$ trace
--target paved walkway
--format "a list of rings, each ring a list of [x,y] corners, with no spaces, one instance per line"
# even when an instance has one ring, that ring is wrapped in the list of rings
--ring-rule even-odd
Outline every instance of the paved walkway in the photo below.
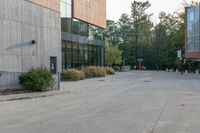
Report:
[[[27,100],[0,102],[0,133],[200,133],[200,76],[192,75],[178,75],[174,73],[158,72],[145,71],[147,72],[133,71],[135,72],[122,73],[104,78],[93,79],[76,82],[61,83],[61,91],[68,91],[69,93],[61,95]]]

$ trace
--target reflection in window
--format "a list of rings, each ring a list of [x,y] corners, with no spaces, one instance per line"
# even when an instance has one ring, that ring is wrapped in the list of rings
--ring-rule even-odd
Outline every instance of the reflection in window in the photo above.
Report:
[[[199,11],[199,7],[192,7],[194,8],[189,8],[187,11],[187,39],[188,51],[198,51],[200,50],[199,47],[200,43],[199,36],[200,35],[199,32],[199,14],[200,16]]]
[[[61,4],[60,2],[61,8],[61,18],[71,18],[72,16],[72,9],[71,0],[61,0]]]
[[[103,32],[102,28],[96,27],[98,26],[90,25],[89,26],[89,36],[90,40],[102,40],[103,38]]]

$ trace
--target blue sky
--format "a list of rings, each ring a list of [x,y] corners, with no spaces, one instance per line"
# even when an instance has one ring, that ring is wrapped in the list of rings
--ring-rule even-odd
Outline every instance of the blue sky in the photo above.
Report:
[[[158,21],[158,14],[162,11],[163,11],[167,12],[172,13],[177,10],[180,9],[180,6],[183,1],[184,0],[149,0],[152,5],[152,6],[149,11],[149,12],[154,13],[154,16],[152,18],[154,22]],[[114,21],[118,20],[122,13],[130,13],[130,7],[133,0],[107,0],[107,19],[116,20]],[[142,1],[146,1],[144,0],[139,0]],[[190,0],[185,0],[188,1]]]

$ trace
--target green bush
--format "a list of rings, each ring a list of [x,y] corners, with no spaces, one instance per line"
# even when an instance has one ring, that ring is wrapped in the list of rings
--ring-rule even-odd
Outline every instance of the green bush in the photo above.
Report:
[[[115,74],[115,70],[109,67],[106,67],[104,68],[107,74],[110,75],[114,75]]]
[[[113,69],[118,72],[122,70],[121,69],[119,66],[114,66]]]
[[[106,75],[106,70],[105,72],[104,68],[100,67],[91,66],[87,67],[84,69],[83,70],[85,74],[85,77],[88,78],[103,77],[107,76]]]
[[[104,68],[102,67],[97,67],[95,73],[96,77],[105,77],[106,76],[106,72]]]
[[[26,72],[22,73],[19,78],[20,82],[20,83],[24,88],[29,89],[35,91],[47,91],[51,86],[52,88],[54,84],[54,80],[51,73],[49,72],[47,68],[32,68],[30,69]]]
[[[88,78],[92,78],[96,77],[96,73],[95,75],[96,72],[95,71],[96,67],[90,66],[88,67],[87,67],[84,69],[83,70],[85,74],[85,77]]]
[[[81,71],[74,69],[65,69],[67,70],[63,70],[62,74],[62,78],[63,80],[74,81],[81,80],[85,79],[85,76],[83,71]]]

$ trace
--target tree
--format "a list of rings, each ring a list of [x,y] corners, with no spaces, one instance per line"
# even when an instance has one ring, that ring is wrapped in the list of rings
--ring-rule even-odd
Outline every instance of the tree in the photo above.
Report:
[[[106,45],[105,50],[105,61],[106,65],[111,66],[116,65],[120,65],[122,62],[122,52],[123,51],[119,50],[119,48],[111,43],[108,42]]]
[[[122,40],[119,44],[119,49],[123,51],[122,56],[123,60],[125,61],[125,65],[135,64],[134,63],[134,55],[132,51],[133,51],[133,46],[132,46],[134,42],[133,36],[134,38],[134,32],[135,32],[133,27],[131,25],[131,21],[130,17],[126,14],[122,14],[122,15],[118,22],[119,28],[119,32],[120,40]]]
[[[118,45],[120,41],[119,38],[119,29],[118,24],[111,20],[107,20],[107,27],[104,31],[104,35],[107,42],[108,41],[110,42],[114,45]]]
[[[134,28],[135,34],[135,41],[133,46],[134,52],[133,50],[133,54],[135,54],[135,61],[139,58],[143,58],[142,44],[145,41],[141,42],[141,41],[145,34],[147,37],[150,32],[152,27],[152,21],[151,23],[150,19],[152,15],[152,14],[147,13],[147,11],[151,6],[150,2],[148,1],[143,2],[135,1],[131,4],[131,19],[132,27]]]
[[[181,7],[182,10],[178,10],[171,14],[163,12],[160,13],[159,18],[160,19],[159,23],[154,25],[151,19],[152,14],[146,11],[151,7],[151,3],[148,1],[142,2],[134,0],[131,5],[131,15],[126,14],[122,14],[122,15],[118,22],[110,21],[109,20],[107,24],[108,26],[105,33],[106,39],[109,42],[113,45],[115,45],[118,49],[122,51],[122,57],[125,61],[126,65],[135,66],[138,58],[142,58],[144,60],[143,64],[145,65],[147,69],[151,69],[153,70],[177,67],[177,50],[184,49],[185,39],[184,41],[185,35],[185,26],[184,21],[185,13],[184,8]],[[193,0],[188,3],[183,1],[182,7],[189,6],[198,5],[197,0]]]

